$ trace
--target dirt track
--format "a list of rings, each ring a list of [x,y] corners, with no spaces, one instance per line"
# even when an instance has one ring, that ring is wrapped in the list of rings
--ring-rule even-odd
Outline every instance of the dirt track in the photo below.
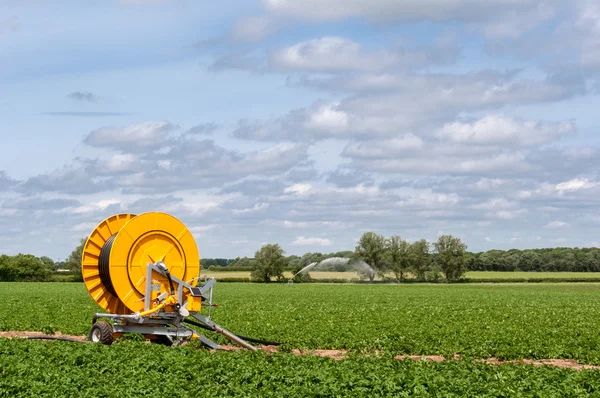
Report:
[[[495,365],[499,365],[511,363],[516,364],[539,366],[551,366],[561,368],[567,368],[577,370],[600,370],[600,366],[594,365],[580,364],[573,360],[565,359],[549,359],[533,360],[529,359],[513,360],[502,360],[495,358],[484,358],[479,360],[485,363]],[[66,338],[82,342],[87,342],[87,337],[63,334],[58,332],[53,335],[48,335],[41,332],[17,331],[0,332],[0,337],[7,338],[26,338],[30,337],[55,338]],[[304,355],[311,355],[328,358],[336,360],[343,360],[348,355],[348,351],[344,350],[304,350],[294,349],[290,353],[297,356]],[[453,357],[449,358],[437,355],[399,355],[393,358],[399,360],[419,360],[439,362],[462,359],[456,353]],[[278,346],[259,346],[260,349],[267,353],[274,353],[279,351]],[[225,350],[232,351],[243,350],[240,346],[225,345]]]

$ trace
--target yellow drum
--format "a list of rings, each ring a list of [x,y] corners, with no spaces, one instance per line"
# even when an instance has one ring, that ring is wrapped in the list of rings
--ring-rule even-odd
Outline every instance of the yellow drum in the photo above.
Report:
[[[105,220],[93,231],[85,245],[82,260],[82,267],[84,282],[92,298],[104,309],[114,314],[124,314],[143,311],[148,264],[162,261],[168,266],[171,276],[190,282],[199,276],[200,262],[198,248],[191,232],[181,221],[171,215],[159,212],[150,212],[135,216],[130,214],[115,215]],[[155,274],[152,283],[160,286],[160,291],[169,291],[168,279],[164,276]]]

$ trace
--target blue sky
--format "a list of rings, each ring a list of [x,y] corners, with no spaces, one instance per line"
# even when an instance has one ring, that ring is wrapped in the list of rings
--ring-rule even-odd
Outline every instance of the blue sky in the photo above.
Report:
[[[362,233],[372,231],[413,240],[451,234],[461,237],[471,250],[598,245],[599,149],[598,126],[600,55],[600,5],[596,1],[526,0],[410,0],[399,2],[384,0],[281,0],[204,2],[175,0],[7,1],[0,5],[0,130],[3,151],[0,160],[0,254],[32,253],[62,259],[105,217],[122,212],[166,211],[178,217],[194,232],[202,257],[251,256],[264,243],[279,242],[289,255],[352,249]]]

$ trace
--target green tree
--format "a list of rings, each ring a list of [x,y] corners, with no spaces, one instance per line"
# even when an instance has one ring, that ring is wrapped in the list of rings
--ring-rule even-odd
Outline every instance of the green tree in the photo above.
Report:
[[[386,258],[386,241],[384,236],[371,232],[366,232],[361,237],[355,249],[355,257],[363,261],[370,266],[373,270],[383,276],[387,269]],[[369,277],[372,282],[374,278],[374,273],[370,273]]]
[[[56,270],[57,269],[57,265],[53,260],[46,256],[41,256],[40,259],[48,269],[52,270]]]
[[[262,248],[255,253],[255,268],[250,275],[252,279],[265,282],[270,282],[272,277],[276,277],[278,281],[283,279],[283,272],[284,268],[287,264],[283,249],[277,244],[268,244],[261,247]]]
[[[245,256],[246,257],[240,258],[235,262],[235,266],[240,267],[247,267],[249,268],[254,266],[254,260]]]
[[[421,239],[412,243],[409,249],[409,253],[410,267],[415,275],[419,280],[425,280],[425,273],[429,268],[431,261],[430,254],[430,250],[429,243],[425,239]]]
[[[65,262],[65,267],[70,270],[74,277],[74,281],[83,281],[82,272],[82,259],[83,249],[87,238],[82,238],[79,245],[75,248],[67,258]]]
[[[0,282],[16,281],[16,270],[11,267],[10,262],[11,257],[3,254],[4,255],[0,255]]]
[[[11,269],[14,276],[14,280],[19,281],[45,281],[49,279],[51,271],[44,263],[42,260],[35,256],[30,254],[19,254],[9,258],[8,267]]]
[[[395,235],[386,240],[387,250],[387,262],[389,267],[394,274],[398,282],[402,281],[406,272],[408,272],[410,263],[409,260],[409,249],[410,245],[407,241],[402,239],[399,236]]]
[[[451,235],[444,235],[439,237],[438,241],[434,243],[434,248],[437,255],[436,259],[447,281],[459,279],[465,273],[466,250],[467,246],[458,238]]]

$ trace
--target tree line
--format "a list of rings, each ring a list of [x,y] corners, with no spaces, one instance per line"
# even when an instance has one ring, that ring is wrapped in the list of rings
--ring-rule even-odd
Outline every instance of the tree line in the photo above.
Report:
[[[384,278],[391,273],[398,282],[410,276],[419,280],[438,279],[442,277],[449,281],[461,278],[466,270],[466,245],[458,238],[448,235],[440,236],[438,240],[430,244],[424,239],[411,243],[396,235],[388,238],[372,232],[367,232],[361,236],[353,252],[340,252],[338,256],[348,258],[347,262],[332,263],[330,267],[339,267],[334,271],[344,271],[358,262],[366,264],[368,268],[357,268],[358,271],[373,281],[376,274]],[[252,266],[251,278],[256,281],[269,282],[274,278],[279,281],[284,280],[283,272],[290,264],[290,259],[285,257],[283,249],[277,244],[268,244],[261,247],[255,254],[254,259],[245,258],[237,260],[234,264],[244,263]],[[328,258],[310,253],[298,258],[294,258],[292,273],[296,273],[312,263],[320,262]],[[303,274],[297,276],[303,279],[309,278],[309,273]]]
[[[483,252],[468,252],[466,247],[460,240],[450,235],[439,238],[437,242],[429,242],[424,239],[413,242],[406,241],[397,236],[386,238],[380,235],[370,232],[363,234],[355,251],[344,251],[333,253],[310,252],[300,256],[282,256],[283,269],[294,273],[314,262],[318,263],[333,257],[339,257],[351,259],[361,259],[371,266],[380,276],[391,275],[399,281],[409,277],[424,280],[436,280],[444,276],[449,280],[457,279],[463,276],[465,271],[498,271],[509,272],[513,271],[536,272],[600,272],[600,248],[569,248],[565,247],[533,249],[490,250]],[[202,259],[202,266],[214,270],[249,270],[266,267],[260,261],[259,251],[253,258],[245,257],[229,260],[226,266],[219,267],[207,266],[208,261]],[[351,271],[351,261],[347,264],[337,262],[324,266],[319,266],[319,271]],[[448,245],[455,246],[450,252],[458,254],[449,258],[447,250],[443,248]],[[272,276],[281,278],[277,271],[271,271]],[[256,275],[259,280],[264,272]]]
[[[498,250],[492,250],[480,253],[468,253],[466,265],[468,270],[475,271],[510,271],[543,272],[600,272],[600,248],[560,248],[532,249],[520,250],[514,249],[506,251]]]
[[[253,272],[251,278],[258,281],[283,280],[283,271],[296,273],[311,263],[318,263],[333,257],[348,258],[348,263],[334,262],[318,267],[320,271],[340,272],[354,270],[352,262],[363,261],[373,269],[373,274],[362,272],[361,277],[372,279],[376,275],[401,281],[405,279],[434,280],[440,279],[455,280],[461,278],[466,271],[498,271],[553,272],[600,272],[600,248],[559,248],[495,250],[474,253],[467,251],[467,247],[461,240],[450,235],[440,237],[434,243],[423,239],[411,243],[397,236],[386,237],[372,232],[367,232],[361,236],[354,250],[328,253],[310,252],[301,256],[293,255],[287,256],[278,244],[263,245],[252,257],[238,257],[234,259],[216,258],[201,258],[202,268],[213,270],[245,270]],[[85,237],[64,262],[56,262],[46,256],[38,257],[30,254],[0,255],[0,281],[33,281],[68,280],[81,281],[81,258]],[[310,274],[302,273],[297,279],[310,279]],[[58,269],[69,270],[68,275],[59,275]]]
[[[37,282],[50,281],[82,281],[81,268],[81,260],[83,248],[86,239],[82,239],[78,247],[74,249],[65,261],[56,262],[47,256],[38,257],[31,254],[26,254],[20,253],[14,256],[4,255],[0,255],[0,282],[29,281]],[[58,274],[58,270],[65,270],[68,272],[64,275]]]

